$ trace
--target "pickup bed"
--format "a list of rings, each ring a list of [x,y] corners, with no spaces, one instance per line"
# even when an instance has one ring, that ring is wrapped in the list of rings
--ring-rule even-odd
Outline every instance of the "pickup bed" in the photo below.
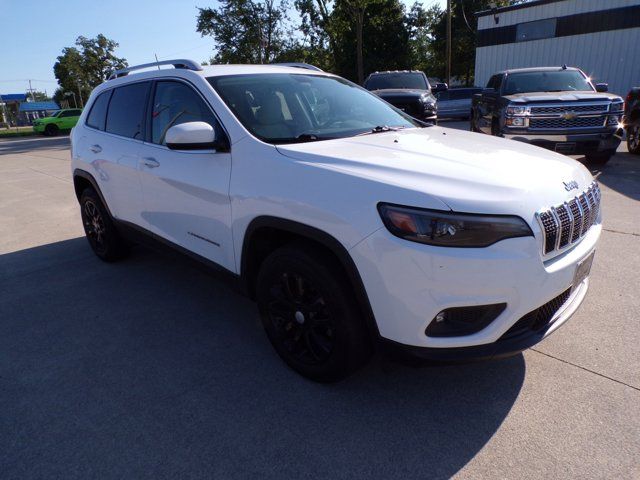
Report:
[[[593,85],[588,77],[578,68],[556,67],[517,69],[500,72],[493,75],[484,90],[473,97],[471,111],[471,130],[521,141],[566,154],[585,155],[591,163],[606,163],[615,152],[622,138],[621,119],[623,111],[623,100],[618,96],[607,92],[607,84]]]

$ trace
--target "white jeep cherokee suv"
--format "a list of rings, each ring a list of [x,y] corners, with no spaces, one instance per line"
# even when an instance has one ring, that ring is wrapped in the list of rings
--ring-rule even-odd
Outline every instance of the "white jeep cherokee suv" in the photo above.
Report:
[[[86,235],[97,256],[108,262],[126,255],[129,239],[150,239],[175,248],[230,274],[257,303],[268,338],[284,361],[301,374],[318,381],[335,381],[363,365],[376,346],[423,360],[443,362],[504,356],[522,351],[556,330],[574,313],[585,296],[594,250],[601,232],[600,191],[587,169],[574,160],[527,144],[422,124],[360,87],[329,73],[284,66],[226,65],[203,67],[189,60],[173,60],[173,67],[129,73],[149,65],[119,71],[94,91],[72,135],[72,172]]]

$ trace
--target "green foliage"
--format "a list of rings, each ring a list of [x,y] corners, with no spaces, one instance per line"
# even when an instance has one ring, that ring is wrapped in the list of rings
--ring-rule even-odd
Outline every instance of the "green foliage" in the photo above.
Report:
[[[33,90],[32,92],[28,91],[24,93],[27,95],[29,99],[31,99],[34,101],[46,101],[50,99],[45,93],[37,90]]]
[[[126,60],[115,56],[114,52],[119,44],[101,34],[94,38],[78,37],[74,47],[68,47],[64,48],[61,55],[57,57],[57,61],[54,65],[54,74],[61,88],[54,95],[54,100],[59,102],[64,99],[64,92],[74,92],[78,98],[79,104],[83,104],[90,94],[91,90],[106,80],[111,72],[127,66]]]
[[[196,31],[203,36],[212,36],[216,43],[216,56],[211,59],[212,63],[269,63],[281,54],[284,48],[286,41],[284,26],[288,4],[283,0],[278,3],[274,0],[264,0],[260,2],[252,0],[221,0],[219,8],[199,8]]]

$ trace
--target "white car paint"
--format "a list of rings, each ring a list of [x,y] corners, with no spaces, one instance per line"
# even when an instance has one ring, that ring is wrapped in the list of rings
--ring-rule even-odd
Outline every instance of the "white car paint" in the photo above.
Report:
[[[570,287],[577,263],[595,249],[601,230],[600,219],[579,242],[560,254],[542,255],[542,234],[535,213],[573,198],[577,193],[565,191],[563,181],[575,180],[581,192],[594,180],[586,167],[564,156],[522,143],[440,127],[404,130],[350,138],[274,146],[260,141],[247,131],[205,79],[209,76],[268,72],[301,73],[300,69],[272,66],[237,66],[223,65],[196,70],[153,70],[107,81],[94,91],[72,135],[73,152],[72,169],[83,169],[93,174],[115,218],[130,221],[239,275],[245,229],[254,218],[266,215],[296,221],[327,232],[348,250],[362,278],[381,336],[408,345],[437,348],[477,345],[493,342],[523,315],[555,297]],[[182,79],[192,84],[208,102],[229,136],[231,153],[208,151],[176,152],[165,147],[123,138],[91,129],[84,124],[94,98],[102,91],[134,81],[160,78]],[[511,238],[485,248],[444,248],[410,242],[393,236],[384,226],[376,207],[379,202],[458,212],[518,215],[530,225],[535,237]],[[429,338],[423,332],[436,313],[448,307],[485,304],[505,301],[509,306],[491,325],[476,334],[452,338]],[[585,296],[588,279],[575,289],[571,300],[558,315],[553,331],[572,314]],[[160,165],[150,167],[144,162],[151,157]],[[91,152],[92,145],[100,145],[101,152]],[[305,70],[305,75],[329,75]]]

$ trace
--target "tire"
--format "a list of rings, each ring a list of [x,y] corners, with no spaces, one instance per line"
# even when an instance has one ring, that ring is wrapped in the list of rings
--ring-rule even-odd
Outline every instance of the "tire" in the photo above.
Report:
[[[129,253],[129,248],[127,243],[121,237],[117,231],[109,214],[96,192],[93,188],[87,188],[82,193],[80,198],[81,216],[86,237],[94,253],[102,260],[106,262],[113,262],[123,258]]]
[[[336,260],[321,250],[301,244],[291,244],[275,251],[264,260],[258,275],[256,289],[257,301],[263,325],[271,343],[284,362],[301,375],[314,381],[326,383],[338,381],[345,378],[367,362],[371,354],[369,337],[360,312],[355,302],[353,292]]]
[[[59,132],[59,128],[56,126],[58,125],[50,124],[45,127],[44,134],[47,136],[56,136]]]
[[[492,122],[491,129],[491,134],[492,136],[501,137],[502,135],[500,131],[499,125],[499,121],[496,119],[495,118]]]
[[[473,110],[472,110],[469,118],[470,126],[470,131],[473,132],[479,132],[479,131],[476,126],[475,116]]]
[[[606,164],[611,158],[615,153],[615,150],[608,150],[606,151],[600,152],[592,154],[585,155],[586,163],[588,164],[601,166]]]
[[[627,131],[627,145],[629,153],[637,155],[640,155],[640,120],[636,120],[628,126]]]

